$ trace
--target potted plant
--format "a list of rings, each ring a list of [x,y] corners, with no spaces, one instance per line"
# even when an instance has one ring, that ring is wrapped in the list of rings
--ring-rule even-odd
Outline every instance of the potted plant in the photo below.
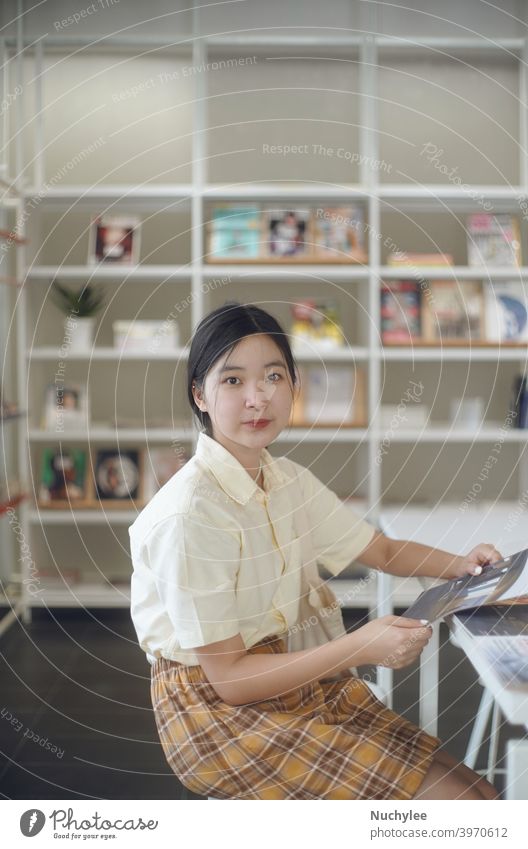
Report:
[[[77,291],[65,286],[53,279],[51,290],[52,300],[65,316],[64,325],[64,341],[70,351],[90,351],[93,345],[95,325],[95,316],[104,303],[104,293],[94,285],[86,284]]]

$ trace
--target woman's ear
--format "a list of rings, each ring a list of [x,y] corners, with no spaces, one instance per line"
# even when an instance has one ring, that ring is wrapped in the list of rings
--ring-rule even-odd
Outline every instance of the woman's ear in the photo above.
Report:
[[[207,412],[206,404],[203,398],[203,391],[193,384],[192,388],[193,396],[195,402],[199,410],[203,412]]]

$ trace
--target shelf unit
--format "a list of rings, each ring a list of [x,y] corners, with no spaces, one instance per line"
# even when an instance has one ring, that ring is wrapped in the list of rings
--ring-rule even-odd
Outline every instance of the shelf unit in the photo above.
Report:
[[[70,283],[98,282],[116,299],[126,286],[134,312],[142,292],[146,300],[165,292],[165,307],[183,297],[189,300],[182,324],[185,345],[197,323],[215,302],[215,281],[228,281],[219,294],[231,297],[230,289],[266,306],[268,286],[273,301],[279,284],[292,297],[304,297],[308,287],[322,295],[330,291],[352,301],[358,334],[349,350],[324,358],[348,366],[362,364],[368,372],[368,428],[294,428],[282,434],[275,449],[309,464],[331,486],[353,491],[364,499],[366,516],[375,523],[386,500],[385,462],[376,462],[387,431],[381,424],[379,402],[417,375],[417,367],[440,371],[439,388],[448,395],[463,362],[486,371],[477,373],[480,381],[496,367],[526,369],[526,347],[490,346],[381,347],[378,296],[383,278],[410,277],[409,270],[388,268],[378,234],[386,234],[388,216],[398,216],[401,226],[415,227],[414,216],[439,215],[444,222],[480,209],[477,198],[486,198],[496,211],[519,212],[519,199],[528,196],[527,119],[523,98],[528,88],[525,38],[391,37],[377,33],[371,4],[360,4],[365,18],[355,34],[307,27],[293,34],[247,32],[224,37],[201,29],[198,10],[194,11],[194,31],[171,38],[106,38],[103,49],[123,56],[161,53],[168,62],[187,62],[190,68],[204,68],[212,58],[255,55],[265,76],[267,66],[286,66],[294,81],[297,66],[308,60],[319,66],[328,58],[353,67],[357,86],[343,123],[360,161],[352,176],[336,175],[328,158],[329,178],[307,167],[303,178],[287,179],[282,171],[269,179],[244,180],[246,147],[234,121],[231,159],[240,164],[240,176],[216,181],[211,178],[224,166],[233,172],[230,156],[214,145],[225,130],[216,105],[223,97],[228,112],[234,108],[218,77],[202,72],[190,75],[188,123],[176,133],[178,145],[188,138],[192,155],[181,182],[154,183],[148,178],[131,183],[113,181],[115,168],[110,167],[108,184],[94,165],[86,182],[49,181],[43,161],[54,152],[46,142],[45,123],[51,100],[45,98],[44,76],[61,93],[49,56],[63,55],[79,46],[89,55],[90,38],[49,35],[35,46],[19,31],[35,87],[35,130],[26,161],[20,141],[15,151],[26,215],[20,213],[20,233],[31,242],[21,250],[18,271],[25,284],[16,309],[20,398],[27,392],[25,373],[29,374],[31,422],[19,424],[20,463],[35,488],[39,447],[56,441],[38,427],[39,394],[60,356],[58,318],[42,321],[48,284],[53,276]],[[456,186],[424,180],[397,168],[394,182],[389,182],[372,163],[381,162],[387,141],[381,118],[390,105],[386,82],[395,65],[399,80],[407,74],[406,62],[439,62],[463,75],[490,61],[517,63],[517,180],[496,186],[484,176],[471,182],[472,195]],[[363,203],[368,223],[368,265],[217,265],[205,262],[205,223],[214,202],[246,200],[271,204]],[[187,247],[175,251],[174,261],[144,261],[133,269],[83,266],[75,236],[65,235],[63,244],[57,241],[56,229],[79,215],[86,226],[90,212],[120,211],[180,216]],[[88,564],[86,584],[72,587],[70,603],[102,606],[127,604],[120,590],[93,591],[95,569],[105,570],[81,533],[92,528],[118,542],[120,558],[126,557],[124,531],[136,514],[132,511],[42,510],[28,504],[21,506],[21,524],[28,538],[45,533],[34,549],[53,561],[54,528],[80,536],[69,544]],[[440,415],[426,428],[399,428],[390,438],[397,468],[413,466],[415,449],[424,449],[417,462],[421,469],[432,451],[486,450],[500,439],[519,468],[517,494],[528,484],[525,453],[526,431],[504,431],[491,418],[474,434],[443,422]],[[86,432],[61,434],[61,442],[153,445],[179,442],[193,450],[197,432],[189,427],[125,429],[93,426]],[[139,380],[138,356],[116,352],[102,332],[90,354],[70,353],[67,364],[73,374],[106,375],[109,392],[121,390],[114,372]],[[336,589],[345,602],[389,613],[392,603],[407,605],[417,594],[417,584],[396,582],[394,593],[386,583],[353,596],[345,578],[336,580]],[[454,268],[419,269],[422,277],[489,280],[524,279],[528,269],[467,269],[459,256]],[[146,366],[161,379],[184,367],[188,349],[184,346],[170,354],[152,355]],[[136,115],[129,114],[128,132],[141,131],[141,110],[150,108],[137,98]],[[45,595],[48,606],[67,604],[68,590],[54,589]],[[22,600],[26,611],[44,602],[26,592]],[[30,76],[18,50],[17,72],[19,81]],[[76,56],[67,56],[74,86],[79,75]],[[186,408],[184,397],[175,399],[178,414]],[[295,132],[295,123],[285,123],[284,137]],[[305,84],[317,99],[318,91],[312,79]],[[265,90],[252,93],[265,104]],[[261,130],[273,120],[259,117]],[[468,488],[476,472],[465,472]],[[237,93],[246,105],[246,91]],[[264,170],[257,156],[258,176]],[[102,66],[93,64],[95,78]],[[55,265],[48,257],[58,251]],[[436,497],[446,498],[441,486]],[[418,486],[417,500],[425,498]]]
[[[0,550],[2,554],[0,561],[0,636],[5,633],[23,611],[23,605],[20,570],[16,565],[22,555],[21,538],[17,532],[19,528],[19,515],[25,496],[18,472],[16,445],[16,425],[25,420],[25,414],[17,405],[14,391],[16,366],[13,362],[13,346],[11,342],[13,334],[14,291],[19,281],[13,274],[13,254],[20,246],[20,240],[12,235],[16,212],[21,209],[22,201],[13,190],[6,163],[2,161],[0,168],[0,245],[1,256],[0,269],[0,354],[1,358],[0,385],[3,395],[3,403],[10,405],[0,409]],[[0,89],[4,103],[6,94],[5,57],[4,46],[0,40]]]

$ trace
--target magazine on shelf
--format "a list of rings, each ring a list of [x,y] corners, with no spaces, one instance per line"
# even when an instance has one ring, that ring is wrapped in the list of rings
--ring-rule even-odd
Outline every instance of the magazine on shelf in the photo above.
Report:
[[[428,293],[424,299],[422,315],[423,331],[424,338],[430,341],[447,341],[451,340],[472,341],[479,340],[484,337],[484,305],[481,281],[464,281],[460,283],[455,280],[430,280],[428,284]]]
[[[209,225],[209,233],[208,254],[206,258],[208,262],[231,261],[245,261],[258,259],[261,254],[261,210],[259,205],[253,204],[241,205],[229,204],[214,207]]]
[[[342,349],[345,344],[345,339],[341,322],[338,304],[332,300],[303,299],[290,305],[292,316],[291,335],[293,352],[297,354],[331,351]]]
[[[280,258],[281,260],[305,258],[311,259],[312,247],[310,243],[310,227],[312,216],[310,208],[292,208],[288,209],[265,209],[266,244],[266,257],[271,258]]]
[[[384,343],[408,343],[413,340],[418,340],[422,337],[421,316],[421,294],[419,281],[414,280],[383,281],[380,296],[381,324],[381,336]]]
[[[366,426],[366,402],[365,373],[362,368],[350,368],[346,366],[327,364],[325,365],[303,365],[299,367],[300,382],[299,393],[296,397],[292,410],[291,425],[298,427],[321,427],[328,426],[341,427],[350,426],[355,427]]]
[[[314,216],[314,261],[333,262],[355,262],[364,263],[368,262],[365,236],[366,232],[364,210],[361,205],[344,207],[329,207],[317,209]]]
[[[528,342],[528,303],[526,291],[523,282],[515,281],[484,281],[486,337],[489,342]]]
[[[469,216],[467,222],[467,240],[468,266],[485,266],[492,267],[521,266],[521,247],[518,221],[512,216],[508,214],[500,214],[478,213]]]
[[[418,598],[404,613],[406,617],[425,620],[432,622],[463,610],[482,607],[486,605],[505,605],[528,604],[528,549],[524,549],[499,561],[484,567],[481,574],[476,576],[467,576],[451,580],[423,592]]]

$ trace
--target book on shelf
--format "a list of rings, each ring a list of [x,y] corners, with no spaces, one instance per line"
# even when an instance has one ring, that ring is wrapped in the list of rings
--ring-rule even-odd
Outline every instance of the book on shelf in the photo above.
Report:
[[[213,209],[211,219],[208,226],[209,236],[207,262],[230,261],[244,261],[257,259],[261,256],[262,242],[261,207],[255,204],[245,205],[222,204]]]
[[[510,342],[522,343],[528,341],[528,303],[526,289],[521,281],[484,281],[484,290],[486,335],[488,341],[497,343]]]
[[[426,253],[416,252],[396,251],[388,254],[387,259],[387,265],[393,267],[439,267],[454,266],[454,261],[453,255],[444,253]]]
[[[514,379],[512,397],[512,402],[511,407],[514,412],[514,427],[522,429],[528,428],[528,392],[527,379],[525,375],[517,375]]]
[[[340,320],[339,308],[335,300],[321,301],[313,299],[304,299],[291,305],[292,321],[290,332],[293,353],[298,354],[331,351],[342,349],[345,344],[345,339]]]
[[[231,262],[262,263],[342,263],[367,262],[365,215],[362,205],[316,208],[293,205],[281,208],[251,204],[244,205],[225,203],[213,207],[207,227],[208,236],[206,262],[214,263]]]
[[[313,427],[333,426],[338,427],[358,427],[366,425],[366,401],[365,374],[362,368],[336,365],[322,365],[306,366],[299,367],[300,377],[300,387],[293,406],[291,424],[298,427],[308,426]]]
[[[469,266],[482,266],[495,267],[518,266],[522,265],[520,233],[518,220],[514,216],[507,214],[476,213],[468,216],[467,223],[467,249]]]
[[[114,321],[112,325],[114,347],[123,353],[130,352],[153,354],[172,351],[179,346],[179,331],[177,323],[173,320],[135,320],[131,321],[125,320]]]
[[[366,233],[364,209],[360,204],[355,206],[318,208],[314,213],[313,220],[313,226],[314,262],[355,262],[364,263],[368,262],[368,255],[366,249]]]
[[[283,260],[302,259],[308,259],[312,253],[310,226],[311,222],[311,209],[304,208],[274,209],[265,209],[266,240],[265,242],[267,257]]]
[[[384,343],[408,343],[414,340],[421,340],[422,335],[421,316],[421,292],[420,283],[415,280],[395,280],[391,281],[383,281],[380,292],[381,310],[381,338]]]
[[[424,591],[404,613],[406,617],[426,620],[431,623],[444,618],[448,615],[461,611],[491,605],[505,605],[528,604],[528,549],[524,549],[497,562],[484,566],[480,575],[468,575],[461,578],[449,580],[440,585]]]
[[[484,339],[484,303],[481,283],[478,281],[430,280],[426,291],[422,298],[422,323],[424,339],[431,342],[457,340],[464,341]]]

